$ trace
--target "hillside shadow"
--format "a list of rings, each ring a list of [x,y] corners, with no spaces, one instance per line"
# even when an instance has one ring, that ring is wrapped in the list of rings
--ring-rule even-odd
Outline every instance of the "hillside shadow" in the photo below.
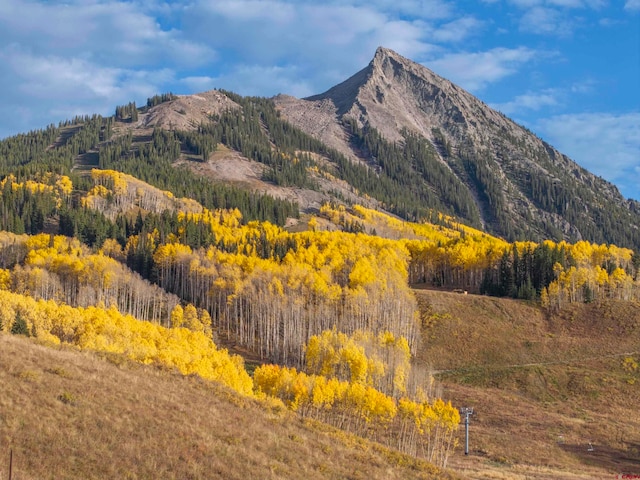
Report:
[[[74,125],[72,126],[64,127],[60,130],[60,134],[53,144],[48,146],[48,150],[61,147],[65,145],[71,137],[73,137],[82,127],[82,125]]]
[[[99,168],[99,151],[92,150],[77,156],[74,163],[74,170],[84,173],[88,173],[94,168]]]
[[[564,451],[569,453],[578,458],[582,464],[605,469],[618,474],[640,474],[640,444],[628,444],[628,448],[623,450],[604,445],[583,443],[579,444],[565,444],[560,446]]]

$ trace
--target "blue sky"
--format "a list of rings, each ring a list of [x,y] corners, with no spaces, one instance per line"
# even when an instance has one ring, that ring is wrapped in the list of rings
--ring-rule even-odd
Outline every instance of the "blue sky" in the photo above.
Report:
[[[640,200],[640,0],[349,0],[318,2],[309,0],[127,1],[47,1],[1,0],[0,13],[0,138],[41,127],[81,114],[113,114],[116,105],[134,101],[142,105],[150,95],[171,91],[182,95],[220,87],[245,95],[271,96],[281,92],[300,97],[323,92],[367,65],[378,46],[385,46],[432,69],[524,125],[590,171],[616,184],[625,197]]]

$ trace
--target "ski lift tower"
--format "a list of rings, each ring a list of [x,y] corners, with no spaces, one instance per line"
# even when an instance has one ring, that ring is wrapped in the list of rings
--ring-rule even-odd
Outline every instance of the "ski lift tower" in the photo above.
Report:
[[[464,416],[465,428],[465,455],[469,455],[469,426],[470,416],[473,415],[473,407],[461,407],[459,410],[461,415]]]

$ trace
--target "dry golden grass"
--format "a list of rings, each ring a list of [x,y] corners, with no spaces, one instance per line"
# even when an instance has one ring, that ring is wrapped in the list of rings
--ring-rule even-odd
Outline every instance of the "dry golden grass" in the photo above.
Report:
[[[105,356],[39,345],[26,338],[0,334],[0,480],[7,479],[10,448],[14,455],[14,480],[131,478],[135,479],[274,478],[454,478],[452,472],[437,473],[431,465],[317,423],[302,420],[295,414],[238,396],[213,383],[131,363],[118,356]],[[445,397],[458,406],[473,406],[477,413],[472,417],[470,455],[466,458],[459,446],[448,465],[463,478],[492,479],[565,479],[612,478],[621,473],[640,474],[640,416],[637,411],[640,388],[640,372],[624,368],[624,354],[640,350],[640,305],[625,303],[574,306],[558,315],[548,316],[533,305],[510,300],[442,292],[418,291],[423,312],[424,342],[417,360],[438,370]],[[463,428],[457,433],[462,446]]]
[[[43,346],[23,337],[0,334],[0,480],[7,480],[9,451],[13,450],[13,480],[68,479],[314,479],[369,479],[456,478],[452,473],[438,472],[433,466],[323,425],[304,421],[290,412],[245,398],[213,383],[131,363],[118,356],[99,357],[89,353]]]
[[[454,405],[475,407],[471,428],[470,455],[465,458],[460,447],[448,466],[470,478],[561,479],[614,478],[616,474],[629,473],[640,474],[640,415],[637,411],[640,395],[640,371],[623,367],[623,360],[632,352],[636,362],[640,357],[640,305],[626,302],[611,302],[599,305],[575,305],[561,313],[550,315],[532,305],[520,301],[433,291],[417,291],[425,327],[418,361],[432,366],[443,385],[444,397],[452,399]],[[459,441],[462,446],[464,429],[459,430]]]

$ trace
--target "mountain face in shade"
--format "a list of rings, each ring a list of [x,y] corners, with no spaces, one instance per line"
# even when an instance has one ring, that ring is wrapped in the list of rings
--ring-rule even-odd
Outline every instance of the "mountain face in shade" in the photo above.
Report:
[[[321,94],[302,99],[281,95],[273,98],[284,119],[356,162],[361,162],[379,170],[386,169],[370,142],[362,142],[362,136],[372,132],[385,141],[401,148],[423,141],[434,156],[434,163],[426,164],[416,157],[407,157],[408,169],[418,176],[421,186],[440,198],[450,211],[470,223],[507,238],[541,240],[547,238],[604,242],[637,247],[640,243],[640,203],[623,198],[615,186],[589,172],[536,136],[461,88],[424,67],[388,49],[379,47],[369,65],[348,79]],[[449,196],[444,194],[443,185],[448,185]],[[462,199],[456,206],[455,197]]]

